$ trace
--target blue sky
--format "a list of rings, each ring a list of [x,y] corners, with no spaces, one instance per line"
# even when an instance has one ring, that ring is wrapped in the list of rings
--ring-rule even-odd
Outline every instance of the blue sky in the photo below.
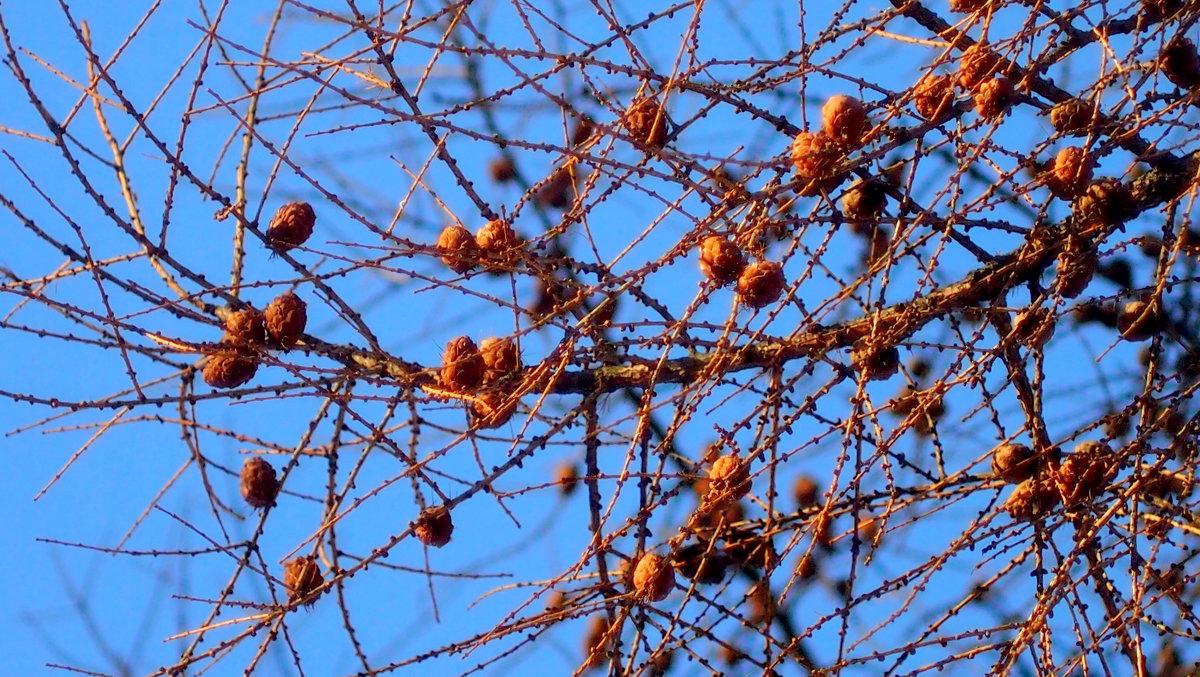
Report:
[[[238,543],[253,531],[257,520],[215,519],[170,405],[128,411],[92,445],[88,440],[116,410],[86,411],[23,429],[53,413],[49,406],[0,401],[4,473],[0,480],[0,553],[10,582],[0,607],[0,674],[39,674],[49,662],[139,675],[177,658],[182,644],[165,638],[201,622],[210,600],[232,572],[231,556],[123,557],[38,542],[39,537],[111,548],[137,523],[124,547],[135,550],[183,550],[208,546],[188,525]],[[409,538],[385,562],[417,573],[375,566],[351,579],[345,590],[364,649],[379,661],[399,660],[490,628],[541,588],[521,585],[554,576],[575,562],[588,537],[585,491],[563,498],[550,483],[558,466],[582,459],[578,426],[496,484],[509,497],[475,496],[455,512],[455,540],[427,556],[436,577],[437,623],[424,574],[426,553]],[[362,107],[338,108],[338,97],[325,93],[291,142],[290,156],[357,214],[386,225],[404,203],[395,233],[428,244],[451,217],[474,229],[482,218],[443,165],[433,162],[426,179],[446,204],[435,204],[409,177],[426,162],[432,146],[414,125]],[[478,276],[452,287],[427,283],[448,273],[433,257],[415,255],[329,277],[329,284],[363,315],[389,353],[436,365],[443,343],[457,335],[508,335],[528,324],[483,295],[525,305],[534,289],[528,278]],[[671,182],[652,178],[641,183],[657,193],[626,189],[599,203],[569,240],[577,256],[624,275],[663,255],[691,228],[703,204]],[[876,37],[863,48],[843,39],[817,53],[810,76],[753,97],[756,103],[800,126],[810,126],[826,96],[846,92],[876,103],[912,84],[917,72],[940,56],[939,48]],[[775,58],[825,30],[829,8],[785,2],[711,3],[697,30],[706,77],[719,80],[746,75],[753,68],[732,59]],[[239,46],[259,50],[270,11],[266,3],[243,3],[221,24],[227,55],[216,57],[194,107],[183,158],[192,171],[231,195],[240,134],[218,164],[236,123],[217,97],[241,113],[246,105],[224,61],[252,62]],[[5,328],[0,351],[0,390],[87,402],[129,385],[118,352]],[[217,206],[185,183],[166,203],[168,168],[153,145],[139,137],[126,155],[150,233],[169,223],[169,251],[213,280],[228,280],[231,222],[213,220]],[[134,251],[133,244],[87,198],[52,144],[8,133],[0,145],[18,163],[0,162],[0,193],[58,237],[72,229],[25,183],[17,164],[79,224],[95,259]],[[1053,434],[1067,434],[1137,385],[1133,346],[1118,344],[1093,366],[1114,338],[1101,330],[1066,327],[1046,359]],[[307,394],[198,402],[195,417],[215,427],[236,429],[243,438],[198,432],[205,455],[227,470],[270,443],[276,468],[302,437],[322,399]],[[259,146],[250,159],[249,209],[267,216],[283,201],[307,198],[318,208],[318,233],[301,260],[327,274],[354,257],[381,256],[385,243],[285,166],[271,180],[275,158]],[[195,4],[170,2],[158,11],[111,72],[130,101],[146,107],[203,38]],[[365,459],[350,498],[365,498],[337,532],[342,550],[364,554],[404,529],[415,513],[415,497],[395,454],[377,449]],[[1000,494],[984,492],[930,513],[899,514],[884,557],[858,567],[860,590],[895,577],[957,537]],[[786,163],[787,135],[720,107],[687,128],[677,142],[711,166],[730,156],[740,172]],[[320,520],[328,465],[304,456],[286,485],[296,491],[271,512],[259,548],[276,576],[281,557],[302,547]],[[79,82],[87,79],[84,56],[59,8],[38,2],[9,2],[0,9],[15,43]],[[842,383],[779,443],[789,457],[775,481],[785,488],[801,473],[826,478],[843,449],[826,422],[846,415],[853,386]],[[347,674],[358,668],[331,594],[287,623],[308,674]],[[517,190],[486,181],[495,145],[455,133],[446,145],[489,206],[512,215],[521,234],[535,239],[545,224]],[[922,611],[874,636],[860,652],[893,646],[998,566],[968,555],[951,561],[922,590]],[[984,399],[978,387],[965,388],[948,404],[952,420],[942,439],[949,467],[983,472],[997,433],[984,415],[959,421]],[[822,264],[799,289],[809,311],[831,297],[856,267],[862,245],[854,235],[811,226],[801,238],[810,251],[826,241]],[[925,285],[951,282],[976,264],[960,247],[922,248],[870,300],[893,304]],[[709,392],[675,440],[681,452],[697,457],[716,431],[743,418],[760,395],[724,386]],[[507,134],[528,143],[562,143],[563,119],[545,98],[524,89],[495,105]],[[493,669],[498,673],[563,672],[576,666],[583,619],[564,624]],[[70,2],[75,18],[89,23],[96,51],[107,58],[138,22],[148,2]],[[62,257],[5,212],[0,264],[28,279],[53,272]],[[216,341],[216,326],[176,317],[127,294],[115,294],[114,311],[136,326],[184,341]],[[454,492],[509,456],[507,442],[455,442],[434,464]],[[263,97],[263,134],[277,144],[288,138],[294,114],[318,90],[314,81],[270,71],[284,83]],[[984,126],[962,132],[970,139],[991,138],[996,172],[1016,166],[1011,150],[1039,144],[1051,134],[1045,120],[1024,114],[995,129]],[[289,8],[271,53],[281,61],[295,61],[340,34],[339,28]],[[291,286],[297,273],[253,241],[247,250],[245,298],[260,306]],[[700,280],[691,254],[646,279],[643,289],[678,316],[695,300]],[[629,38],[657,73],[670,73],[690,9]],[[446,54],[434,62],[419,100],[430,109],[445,109],[468,96],[459,59]],[[468,14],[491,40],[513,49],[534,47],[509,4],[477,3]],[[627,99],[636,81],[597,68],[548,78],[545,86],[573,94],[586,86],[605,88],[600,98]],[[81,95],[23,52],[19,58],[47,108],[61,121]],[[423,405],[422,454],[450,445],[464,422],[461,406]],[[309,331],[330,341],[363,342],[307,282],[298,292],[310,301]],[[947,625],[947,633],[1023,612],[1030,580],[1023,573],[993,608],[966,612]],[[5,73],[0,126],[42,134],[47,132],[14,77]],[[604,446],[602,472],[620,473],[630,446],[614,437],[632,432],[629,403],[610,395],[601,404],[605,420],[616,421],[613,444]],[[189,63],[149,120],[173,144],[195,64]],[[913,191],[944,213],[950,199],[935,192],[950,170],[944,161],[926,160],[917,170]],[[82,275],[50,285],[54,299],[104,312],[93,281]],[[931,356],[941,374],[955,366],[941,347],[955,339],[944,328],[923,331],[902,354]],[[83,331],[47,307],[30,303],[7,320],[53,332]],[[379,422],[397,389],[358,384],[355,414]],[[397,70],[416,88],[431,52],[415,41],[396,52]],[[788,602],[812,616],[837,608],[830,586],[813,584]],[[496,654],[501,644],[466,657],[421,663],[414,673],[460,673]],[[297,354],[259,371],[266,383],[290,380],[284,366],[311,374],[330,363]],[[904,600],[899,594],[851,615],[852,636],[879,623]],[[754,328],[786,336],[804,317],[794,306],[772,317],[743,315]],[[550,354],[564,333],[554,328],[521,336],[527,364]],[[88,101],[68,129],[90,147],[107,153]],[[84,170],[111,203],[123,204],[113,173],[96,159],[84,158]],[[720,325],[734,312],[731,292],[721,289],[691,319]],[[694,504],[685,496],[650,520],[656,538],[665,539]],[[581,41],[609,33],[593,14],[572,6],[563,15]],[[515,147],[522,172],[544,177],[556,159],[550,152]],[[213,467],[208,476],[213,492],[242,512],[235,476]],[[169,296],[144,259],[111,268]],[[489,59],[483,77],[493,92],[520,81],[499,59]],[[240,644],[211,674],[240,672],[259,643]],[[264,674],[291,672],[285,644],[276,643],[263,661]],[[1020,242],[1010,234],[975,231],[975,242],[997,253]],[[245,576],[232,598],[260,602],[268,598],[260,578]],[[828,557],[821,577],[828,583],[849,569],[849,553]],[[636,481],[617,497],[613,513],[623,519],[637,503]],[[837,640],[838,623],[830,623],[812,637],[822,657]],[[364,79],[343,73],[332,82],[360,94],[378,95]],[[895,444],[904,453],[928,456],[930,444],[909,433]],[[363,452],[353,444],[339,458],[339,485]],[[330,442],[334,418],[323,417],[314,429],[312,447]],[[1086,53],[1055,77],[1089,78]],[[996,398],[996,410],[1019,421],[1015,400],[1009,391]],[[626,302],[616,321],[633,323],[653,316]],[[453,123],[483,130],[479,109],[453,115]],[[1100,172],[1121,175],[1129,162],[1118,153],[1103,161]],[[822,322],[852,318],[854,304],[831,305]],[[604,124],[612,123],[612,112],[595,100],[580,105]],[[33,498],[84,444],[88,447],[43,496]],[[804,386],[817,389],[835,373],[820,363]],[[804,255],[794,255],[786,265],[789,281],[809,268]],[[548,401],[542,413],[551,420],[579,400]],[[616,43],[595,55],[621,63],[632,58]],[[900,380],[870,386],[879,403],[895,393]],[[113,131],[122,138],[134,128],[129,118],[112,112]],[[1007,380],[998,366],[982,378],[994,394]],[[616,9],[624,23],[645,14],[631,1]],[[135,358],[144,379],[165,373],[164,367]],[[997,34],[1016,24],[1017,14],[1000,14],[991,28]],[[937,256],[937,271],[925,281],[915,262]],[[673,116],[695,110],[698,99],[681,95]],[[821,73],[845,48],[852,50],[836,74]],[[363,48],[359,37],[329,49],[333,55]],[[574,52],[573,40],[556,34],[549,48]],[[1012,217],[1013,212],[988,207],[971,218]],[[1098,280],[1088,293],[1113,295],[1117,288]],[[911,23],[896,21],[888,29],[923,36]],[[178,392],[177,380],[153,387],[158,396]],[[546,63],[515,57],[517,67],[542,70]],[[853,72],[877,86],[861,89],[843,74]],[[5,293],[0,308],[7,314],[21,299]],[[667,210],[662,198],[680,200],[677,209],[649,228]],[[884,479],[876,466],[863,481],[877,487]],[[881,9],[868,2],[843,21]],[[616,157],[635,164],[640,157],[626,147]],[[658,346],[643,343],[640,355],[658,356]],[[1148,218],[1129,227],[1135,234],[1153,225]],[[161,500],[157,492],[184,467]],[[602,481],[606,502],[617,483]],[[1110,379],[1097,393],[1097,372]],[[904,524],[920,514],[919,531]],[[414,35],[437,41],[436,30]],[[1009,303],[1028,302],[1022,290]]]

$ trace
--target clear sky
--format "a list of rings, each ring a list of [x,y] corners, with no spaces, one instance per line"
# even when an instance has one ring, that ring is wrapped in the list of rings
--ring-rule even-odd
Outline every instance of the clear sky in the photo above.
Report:
[[[207,538],[242,542],[258,523],[240,502],[235,471],[249,453],[263,453],[281,469],[323,400],[304,394],[200,401],[193,415],[210,426],[238,430],[239,439],[201,429],[197,439],[214,466],[198,472],[182,439],[177,405],[69,412],[1,397],[0,550],[0,675],[41,674],[53,662],[106,673],[143,674],[176,659],[187,640],[168,638],[201,622],[232,570],[232,555],[130,557],[40,542],[37,538],[150,552],[208,548]],[[309,199],[319,212],[313,250],[298,255],[357,309],[392,355],[436,365],[444,342],[457,335],[509,335],[529,324],[491,299],[525,306],[535,291],[528,278],[478,276],[453,288],[428,282],[449,277],[437,260],[417,253],[333,275],[354,258],[384,256],[391,246],[348,215],[352,210],[416,243],[431,243],[445,222],[456,218],[474,231],[482,217],[443,164],[432,162],[426,177],[445,205],[412,184],[432,149],[419,127],[325,92],[290,142],[289,156],[343,204],[335,204],[259,145],[250,158],[248,210],[265,218],[285,200]],[[398,661],[490,628],[542,588],[520,585],[554,576],[573,564],[588,541],[586,491],[565,498],[550,484],[559,465],[583,459],[578,426],[497,483],[495,496],[477,495],[454,512],[455,538],[446,548],[425,551],[408,538],[379,565],[352,578],[345,591],[360,640],[375,662]],[[166,0],[127,48],[121,44],[152,3],[141,0],[71,0],[71,14],[88,26],[101,58],[126,50],[111,72],[125,96],[144,110],[177,75],[148,120],[169,145],[176,143],[205,23],[196,2]],[[74,220],[96,259],[135,252],[134,244],[85,195],[8,69],[0,78],[0,150],[0,193],[57,237],[73,230],[22,176],[22,170]],[[27,326],[85,337],[93,334],[47,307],[4,292],[0,307],[0,390],[82,403],[129,386],[120,352],[24,331]],[[56,2],[8,0],[0,10],[21,62],[47,109],[86,146],[104,155],[81,160],[97,191],[124,209],[92,107],[77,85],[87,81],[86,58]],[[192,172],[231,196],[241,138],[229,108],[243,114],[247,104],[228,64],[252,80],[273,2],[234,2],[219,27],[224,53],[213,56],[191,113],[183,158]],[[814,59],[809,76],[752,97],[755,102],[799,127],[810,127],[826,97],[845,92],[877,104],[910,85],[940,48],[876,37],[864,47],[835,40]],[[652,178],[597,205],[570,244],[582,260],[604,262],[623,275],[664,254],[693,225],[702,205],[676,182]],[[712,60],[696,79],[725,80],[752,72],[744,58],[778,58],[827,28],[827,2],[709,2],[697,31],[698,61]],[[167,198],[169,168],[156,148],[139,135],[125,155],[150,234],[168,226],[170,253],[221,285],[229,278],[232,220],[215,221],[216,204],[185,183]],[[1068,433],[1137,385],[1132,345],[1118,344],[1095,366],[1113,335],[1064,325],[1046,361],[1055,432]],[[376,449],[363,463],[350,499],[364,499],[337,532],[342,550],[363,555],[403,530],[416,513],[413,492],[395,453]],[[726,157],[740,174],[786,163],[788,135],[719,107],[687,128],[678,141],[711,167]],[[856,573],[867,590],[942,548],[1002,495],[988,491],[921,517],[919,531],[901,526],[918,514],[901,514],[884,554]],[[286,554],[310,549],[329,469],[324,459],[306,455],[295,469],[258,545],[275,577]],[[462,406],[422,404],[421,453],[447,448],[434,465],[452,496],[509,456],[509,442],[460,440]],[[473,96],[464,81],[464,61],[451,53],[430,62],[441,28],[420,29],[396,55],[395,66],[428,109],[445,110]],[[789,456],[776,481],[784,488],[802,473],[826,478],[843,450],[827,424],[845,415],[854,388],[842,383],[811,417],[802,418],[780,444]],[[290,617],[288,629],[308,675],[347,674],[359,670],[332,594]],[[997,433],[984,416],[960,421],[1007,381],[998,367],[949,403],[950,421],[941,441],[949,466],[983,473]],[[449,119],[469,130],[484,130],[485,115],[495,114],[512,139],[562,145],[563,118],[546,97],[521,89],[493,105],[453,113]],[[485,177],[497,146],[459,132],[446,145],[485,201],[533,239],[546,229],[541,211]],[[873,636],[861,651],[897,645],[1003,562],[972,568],[975,556],[953,561],[921,591],[923,610]],[[578,664],[582,619],[564,624],[485,673],[566,674]],[[675,440],[680,452],[697,458],[718,427],[739,420],[761,395],[723,386],[711,392]],[[27,279],[52,273],[64,259],[6,211],[0,214],[0,267]],[[276,145],[288,141],[295,115],[319,89],[314,80],[273,70],[261,107],[263,134]],[[270,54],[283,63],[306,59],[344,31],[296,5],[288,5]],[[940,257],[932,282],[914,265],[898,266],[885,290],[870,299],[892,304],[924,285],[950,283],[977,264],[961,247],[917,250],[911,261]],[[216,341],[216,325],[178,318],[127,293],[113,293],[113,311],[135,327],[183,341]],[[841,231],[828,239],[822,264],[800,288],[809,311],[829,298],[858,265],[863,243]],[[607,125],[613,113],[580,91],[603,87],[603,96],[625,101],[638,83],[624,74],[586,67],[587,82],[572,68],[544,81]],[[1046,120],[1026,114],[999,128],[968,132],[995,144],[989,159],[997,173],[1016,166],[1011,148],[1032,148],[1050,136]],[[245,298],[260,306],[292,285],[297,273],[253,240],[247,246]],[[689,8],[629,38],[656,73],[669,73],[693,13]],[[693,254],[648,278],[643,289],[677,316],[695,301],[700,282]],[[468,16],[494,44],[519,49],[535,47],[509,2],[474,2]],[[535,3],[567,22],[574,37],[555,33],[547,49],[571,53],[612,31],[578,3]],[[808,622],[838,606],[832,584],[848,571],[850,555],[829,555],[819,583],[796,593],[789,604]],[[331,342],[363,342],[311,284],[297,289],[310,303],[309,331]],[[968,611],[947,626],[958,630],[1024,613],[1032,581],[1024,579],[987,607]],[[602,401],[602,415],[616,423],[601,471],[620,473],[633,427],[628,402],[612,395]],[[93,279],[83,274],[48,286],[54,300],[105,313]],[[331,362],[297,354],[259,371],[263,383],[296,383],[296,372],[314,377]],[[945,329],[919,334],[902,356],[926,355],[942,373],[956,368],[938,348],[953,339]],[[355,416],[381,421],[397,389],[358,384]],[[945,211],[951,198],[934,193],[951,169],[944,159],[919,168],[914,189]],[[377,96],[376,65],[354,63],[331,82],[358,95]],[[498,653],[499,644],[466,656],[419,664],[415,674],[458,674]],[[558,346],[564,332],[553,329],[521,335],[526,363],[535,363]],[[657,515],[649,525],[661,541],[684,519],[693,502],[686,496]],[[548,174],[556,155],[543,150],[516,148],[520,169],[533,179]],[[904,600],[895,595],[850,619],[857,635],[886,619]],[[171,294],[141,258],[110,268],[162,294]],[[482,78],[490,92],[521,82],[502,59],[488,58]],[[755,315],[754,327],[786,336],[803,316],[794,306],[769,319]],[[734,311],[726,289],[691,318],[720,326]],[[262,662],[261,674],[292,674],[287,645],[277,641]],[[237,674],[260,643],[251,639],[208,674]],[[996,231],[974,231],[975,242],[996,253],[1012,248],[1021,238]],[[260,577],[245,576],[231,598],[260,603],[269,599]],[[526,433],[540,433],[578,398],[550,401]],[[830,623],[813,637],[818,656],[829,657],[840,624]],[[348,446],[337,467],[339,485],[361,458],[362,444]],[[930,444],[909,432],[894,448],[928,459]],[[646,15],[642,2],[612,3],[622,24]],[[617,322],[649,321],[653,314],[625,299]],[[629,482],[613,509],[623,519],[636,504],[636,482]],[[204,482],[246,520],[222,511],[219,521],[205,495]],[[168,373],[164,367],[134,356],[143,383]],[[309,447],[330,443],[333,416],[320,419]],[[1015,401],[1008,391],[995,401],[996,411],[1019,422]],[[971,217],[1029,219],[1005,207],[987,208]],[[123,139],[134,127],[110,105],[113,132]],[[362,35],[328,49],[333,56],[363,49]],[[613,43],[595,57],[626,63],[625,47]],[[896,392],[900,379],[870,387],[880,403]],[[401,449],[409,442],[401,404],[393,437]],[[1128,158],[1106,158],[1099,173],[1123,174]],[[146,387],[156,397],[178,393],[176,379]],[[547,63],[516,55],[511,67],[541,71]],[[799,254],[787,263],[789,281],[810,267]],[[700,98],[681,95],[675,114],[694,113]],[[810,388],[830,380],[833,367],[818,363]],[[881,7],[857,2],[842,25]],[[852,317],[854,307],[830,307],[827,323]],[[662,199],[679,200],[679,211],[647,229],[667,208]],[[833,75],[821,71],[846,48],[852,51]],[[806,230],[805,245],[816,249],[829,233]],[[923,36],[912,24],[897,20],[889,29]],[[320,9],[344,14],[344,2],[316,2]],[[992,27],[1001,34],[1015,18],[1004,13]],[[1092,293],[1113,294],[1117,288],[1098,279]],[[90,438],[109,419],[116,420],[94,444]],[[1132,234],[1155,226],[1144,219],[1130,226]],[[658,346],[640,345],[639,355],[658,356]],[[439,3],[415,2],[421,16]],[[867,483],[885,482],[876,466]]]

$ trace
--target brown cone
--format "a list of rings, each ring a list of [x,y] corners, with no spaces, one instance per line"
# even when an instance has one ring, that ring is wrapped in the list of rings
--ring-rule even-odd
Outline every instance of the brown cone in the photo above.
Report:
[[[914,107],[921,116],[931,122],[940,123],[947,119],[953,110],[954,99],[953,78],[948,75],[925,75],[913,88],[913,101]]]
[[[493,219],[478,230],[474,237],[476,246],[482,255],[486,267],[493,272],[504,272],[513,270],[520,258],[519,248],[521,244],[520,239],[515,231],[509,223],[502,219]]]
[[[257,358],[252,355],[244,354],[232,349],[225,349],[208,355],[202,374],[204,381],[210,386],[216,388],[233,388],[243,385],[252,379],[256,372],[258,364]]]
[[[1092,104],[1082,99],[1072,98],[1055,104],[1050,110],[1050,120],[1053,127],[1061,133],[1069,135],[1085,135],[1092,125],[1095,111]]]
[[[470,410],[472,423],[479,428],[492,429],[502,426],[511,419],[517,407],[518,399],[510,393],[493,390],[489,390],[479,394],[476,398],[471,401]]]
[[[773,568],[777,562],[777,556],[772,539],[768,536],[756,533],[751,530],[742,528],[728,529],[721,535],[725,543],[724,552],[732,562],[743,568],[750,569]]]
[[[1065,457],[1060,466],[1057,475],[1059,492],[1064,503],[1070,505],[1089,500],[1102,492],[1117,471],[1118,459],[1109,446],[1101,442],[1090,441],[1079,444],[1073,452]]]
[[[870,341],[866,339],[861,339],[852,346],[851,359],[856,369],[863,373],[867,380],[884,380],[898,373],[900,361],[898,350],[893,346],[877,347]]]
[[[647,148],[656,150],[664,147],[667,140],[667,131],[665,111],[661,109],[659,102],[653,97],[643,96],[635,100],[626,111],[623,117],[623,124],[631,137],[639,144]]]
[[[721,552],[715,548],[710,552],[707,543],[696,543],[680,549],[672,554],[672,564],[680,575],[699,584],[708,585],[718,584],[724,579],[729,562]]]
[[[816,505],[819,495],[819,487],[816,481],[812,478],[808,476],[800,476],[796,481],[793,487],[793,495],[799,508],[805,508]]]
[[[1072,146],[1061,149],[1056,156],[1050,168],[1042,177],[1043,183],[1057,196],[1064,199],[1071,199],[1083,194],[1092,179],[1094,162],[1084,149]]]
[[[761,308],[778,300],[786,284],[782,267],[779,263],[770,261],[759,261],[747,265],[738,278],[736,289],[740,300],[746,305],[755,308]]]
[[[995,75],[1002,74],[1003,60],[989,47],[982,43],[975,43],[962,52],[959,68],[957,75],[958,82],[964,89],[973,90],[978,86]]]
[[[449,389],[457,391],[470,391],[479,386],[483,379],[485,368],[483,359],[476,345],[469,337],[463,336],[451,340],[446,346],[443,352],[443,364],[440,370],[440,380],[443,386]]]
[[[870,125],[866,108],[860,100],[846,95],[835,95],[827,100],[821,109],[822,117],[822,131],[846,149],[859,149],[865,144]]]
[[[480,253],[474,237],[465,227],[456,224],[448,226],[442,230],[437,241],[436,248],[443,263],[456,273],[462,274],[473,268],[479,261]]]
[[[633,574],[633,587],[638,597],[648,602],[657,602],[666,598],[674,587],[674,568],[668,559],[655,553],[648,553],[643,555],[636,565]]]
[[[1002,507],[1014,519],[1025,521],[1032,521],[1044,517],[1060,503],[1060,496],[1052,481],[1048,479],[1032,479],[1019,483]]]
[[[1075,298],[1085,290],[1095,274],[1099,261],[1099,255],[1095,244],[1082,236],[1070,235],[1058,257],[1058,266],[1055,289],[1063,298]]]
[[[847,217],[857,222],[873,222],[879,219],[886,205],[887,199],[886,185],[882,180],[870,179],[857,182],[847,189],[841,200],[842,210]]]
[[[305,605],[312,605],[316,599],[309,596],[322,585],[324,581],[315,557],[311,556],[293,558],[285,564],[283,583],[288,592],[289,603],[293,603],[304,600]]]
[[[414,526],[414,534],[424,545],[439,548],[450,542],[454,527],[449,510],[443,506],[436,506],[425,509],[418,517]]]
[[[488,167],[489,174],[493,181],[497,183],[506,183],[513,180],[516,176],[516,171],[515,167],[511,161],[504,157],[500,157],[493,160]]]
[[[484,383],[494,383],[518,372],[523,368],[520,353],[516,343],[511,338],[486,338],[481,343],[479,349],[485,368]]]
[[[262,346],[266,338],[266,328],[264,314],[255,308],[247,306],[231,313],[225,319],[225,342],[229,344],[242,347],[255,348]]]
[[[700,248],[699,264],[703,273],[710,279],[719,284],[724,285],[735,281],[745,268],[745,258],[740,248],[732,242],[716,235],[706,237],[702,242]]]
[[[1200,86],[1200,56],[1194,43],[1186,37],[1177,35],[1165,46],[1160,54],[1158,64],[1165,77],[1171,82],[1182,89],[1191,89]]]
[[[790,148],[792,161],[800,178],[811,181],[827,179],[832,176],[844,156],[836,141],[825,133],[801,131],[794,138]]]
[[[288,292],[275,298],[266,308],[264,312],[266,330],[272,342],[279,347],[286,349],[293,347],[299,340],[305,329],[307,318],[307,308],[305,302],[292,292]]]
[[[717,458],[713,463],[707,478],[708,482],[704,498],[704,504],[715,509],[737,501],[750,492],[751,484],[748,467],[743,459],[734,453]]]
[[[1062,455],[1059,447],[1050,447],[1038,451],[1019,443],[1005,443],[993,452],[992,469],[994,475],[1011,484],[1018,484],[1027,480],[1037,478],[1048,478],[1050,472],[1058,467]]]
[[[262,508],[273,505],[280,489],[275,470],[271,464],[258,457],[251,457],[244,462],[240,475],[240,487],[243,498],[251,507]]]
[[[1103,178],[1091,183],[1080,197],[1075,202],[1073,210],[1076,217],[1084,222],[1096,222],[1109,225],[1121,224],[1136,215],[1136,204],[1131,190],[1118,180],[1111,178]]]
[[[278,251],[285,251],[304,244],[314,232],[316,216],[312,206],[305,202],[289,202],[280,207],[273,217],[268,227],[266,234],[268,246]]]
[[[558,468],[556,472],[556,482],[558,483],[560,493],[564,496],[570,496],[577,489],[579,477],[577,468],[573,463],[564,462]]]
[[[1126,304],[1121,310],[1117,319],[1117,325],[1122,338],[1132,342],[1149,340],[1162,331],[1166,325],[1159,302],[1135,300]]]
[[[610,633],[611,626],[608,620],[604,615],[600,614],[591,617],[588,625],[588,629],[584,637],[584,652],[585,656],[583,669],[588,670],[601,665],[608,659],[607,654],[612,644]]]
[[[1003,116],[1013,104],[1016,98],[1015,88],[1010,78],[1002,76],[1001,77],[985,79],[976,89],[974,95],[974,102],[977,113],[982,117],[989,120],[995,120]]]

